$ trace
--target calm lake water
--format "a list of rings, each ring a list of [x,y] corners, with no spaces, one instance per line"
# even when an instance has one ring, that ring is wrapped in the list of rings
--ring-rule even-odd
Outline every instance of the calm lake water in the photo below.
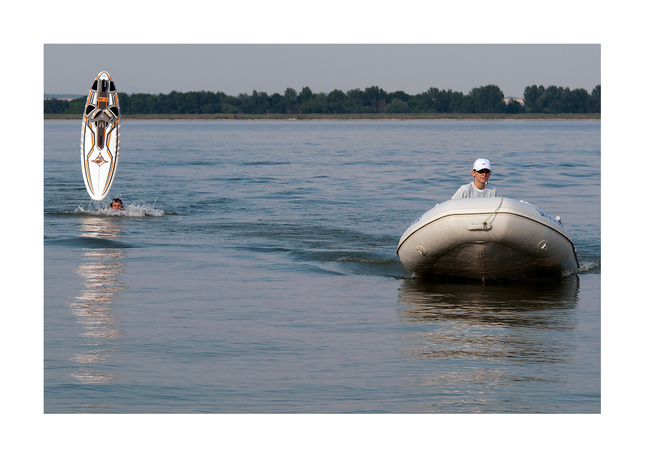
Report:
[[[46,413],[600,413],[600,121],[167,121],[123,121],[120,162],[110,198],[98,203],[89,200],[81,177],[79,154],[81,122],[45,121],[44,126],[44,409]],[[553,216],[560,215],[578,250],[582,272],[562,281],[502,284],[416,280],[399,262],[395,252],[399,238],[409,224],[433,205],[448,199],[459,186],[472,180],[470,169],[477,156],[490,158],[493,168],[491,182],[503,196],[528,200]],[[123,213],[106,209],[112,196],[123,199],[126,209]]]

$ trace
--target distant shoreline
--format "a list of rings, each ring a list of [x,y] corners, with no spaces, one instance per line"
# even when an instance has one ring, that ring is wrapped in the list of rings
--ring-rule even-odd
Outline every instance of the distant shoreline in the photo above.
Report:
[[[180,121],[189,120],[270,120],[296,121],[317,120],[432,120],[601,120],[601,113],[572,114],[568,113],[554,114],[532,114],[478,113],[474,114],[454,113],[434,113],[416,114],[412,113],[392,114],[379,113],[377,114],[305,114],[291,115],[269,114],[262,115],[246,114],[157,114],[122,115],[122,120],[176,120]],[[80,120],[82,115],[58,114],[45,114],[44,120]]]

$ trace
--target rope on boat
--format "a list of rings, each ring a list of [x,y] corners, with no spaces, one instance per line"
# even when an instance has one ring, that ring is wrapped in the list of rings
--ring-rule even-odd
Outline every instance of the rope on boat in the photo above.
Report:
[[[500,199],[500,203],[497,208],[482,224],[484,230],[486,230],[488,227],[488,220],[497,214],[497,213],[501,207],[503,202],[503,195]]]

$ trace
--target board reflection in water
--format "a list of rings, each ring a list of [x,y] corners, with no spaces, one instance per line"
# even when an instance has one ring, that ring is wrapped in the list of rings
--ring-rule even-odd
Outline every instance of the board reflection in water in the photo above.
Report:
[[[68,305],[80,325],[82,341],[77,351],[71,358],[75,365],[74,371],[71,375],[79,382],[85,384],[110,383],[116,378],[106,368],[109,358],[117,349],[116,343],[124,334],[119,328],[119,321],[112,309],[113,301],[125,287],[120,278],[125,269],[126,251],[112,241],[120,236],[119,222],[112,218],[87,217],[82,222],[83,236],[88,238],[88,246],[82,249],[81,263],[76,271],[82,279],[82,290]]]

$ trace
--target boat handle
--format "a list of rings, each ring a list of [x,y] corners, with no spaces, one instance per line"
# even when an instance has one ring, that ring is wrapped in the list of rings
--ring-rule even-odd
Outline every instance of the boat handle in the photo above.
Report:
[[[478,223],[472,222],[467,224],[467,229],[470,231],[488,231],[492,229],[492,224],[486,221],[482,222],[476,222]]]

